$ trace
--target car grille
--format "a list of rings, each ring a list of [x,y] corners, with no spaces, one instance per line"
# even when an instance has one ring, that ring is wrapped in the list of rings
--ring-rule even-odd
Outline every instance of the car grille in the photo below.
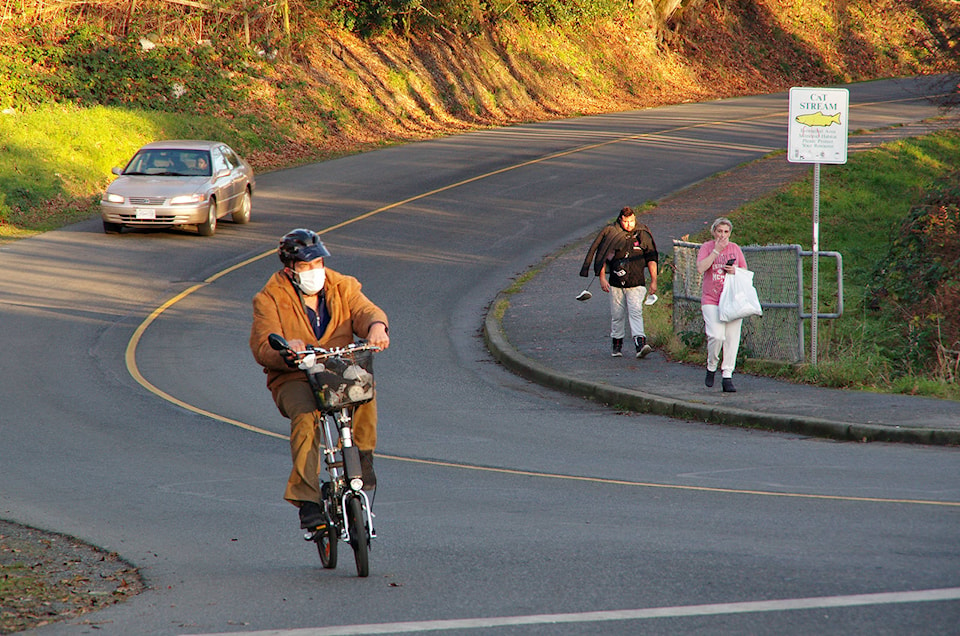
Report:
[[[123,223],[142,225],[167,225],[175,223],[178,218],[174,215],[157,215],[155,219],[147,219],[137,218],[135,214],[119,214],[120,218]]]
[[[129,197],[129,203],[135,205],[162,205],[165,201],[165,197]]]

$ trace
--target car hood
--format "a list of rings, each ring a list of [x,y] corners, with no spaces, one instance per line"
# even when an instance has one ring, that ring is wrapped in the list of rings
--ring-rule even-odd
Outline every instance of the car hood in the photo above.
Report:
[[[193,177],[165,177],[133,175],[129,176],[120,176],[108,186],[107,191],[113,194],[129,197],[134,196],[170,197],[179,194],[190,194],[203,190],[210,181],[210,177],[197,176]]]

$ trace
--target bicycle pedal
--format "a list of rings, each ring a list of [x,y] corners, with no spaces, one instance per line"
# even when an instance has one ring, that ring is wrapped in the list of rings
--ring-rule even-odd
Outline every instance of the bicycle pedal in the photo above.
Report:
[[[308,531],[302,536],[305,541],[316,541],[327,529],[327,525],[323,525]]]

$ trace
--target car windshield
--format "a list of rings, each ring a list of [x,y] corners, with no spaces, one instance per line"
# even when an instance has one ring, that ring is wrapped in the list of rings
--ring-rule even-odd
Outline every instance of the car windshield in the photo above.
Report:
[[[202,150],[170,149],[146,149],[138,152],[124,170],[123,174],[128,175],[171,176],[177,177],[184,176],[211,176],[211,169],[210,152]]]

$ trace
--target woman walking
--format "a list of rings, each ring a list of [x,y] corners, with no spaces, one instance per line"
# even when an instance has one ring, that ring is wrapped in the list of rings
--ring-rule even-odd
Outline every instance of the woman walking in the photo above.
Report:
[[[720,365],[722,376],[722,388],[724,392],[736,392],[732,380],[740,339],[742,318],[722,323],[719,318],[719,301],[726,275],[735,273],[737,267],[746,269],[747,265],[742,251],[738,245],[730,241],[733,225],[729,219],[720,216],[710,225],[713,238],[702,245],[697,256],[697,270],[702,276],[702,289],[701,306],[707,340],[707,368],[705,382],[706,387],[713,387],[716,370]]]

